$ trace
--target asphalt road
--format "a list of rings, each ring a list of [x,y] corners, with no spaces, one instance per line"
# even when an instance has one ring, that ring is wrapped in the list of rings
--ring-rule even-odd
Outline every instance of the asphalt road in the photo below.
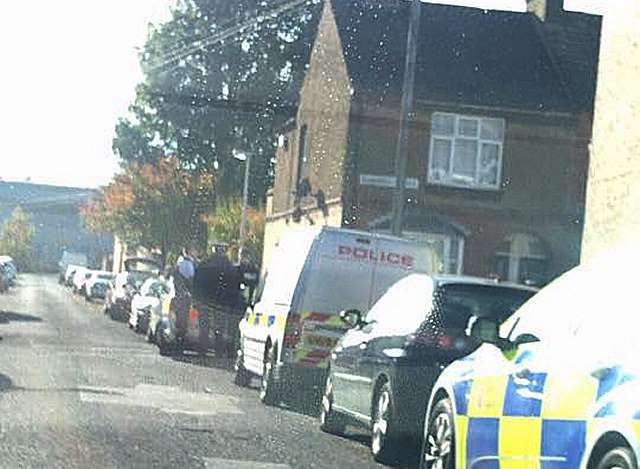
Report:
[[[57,284],[54,276],[23,275],[18,286],[0,298],[0,468],[202,468],[255,469],[379,467],[371,458],[366,435],[355,430],[343,438],[321,433],[312,411],[302,408],[266,407],[258,401],[257,389],[242,389],[232,383],[233,375],[228,361],[188,355],[160,357],[156,348],[128,329],[125,324],[112,321],[102,314],[102,304],[89,304]]]

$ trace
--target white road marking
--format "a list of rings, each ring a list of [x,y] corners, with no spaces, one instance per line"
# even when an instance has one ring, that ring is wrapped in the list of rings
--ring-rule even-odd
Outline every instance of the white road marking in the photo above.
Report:
[[[256,461],[234,460],[215,458],[204,458],[205,467],[208,469],[290,469],[290,466],[286,464],[269,463]]]
[[[177,413],[194,415],[244,414],[239,405],[239,400],[232,396],[188,392],[175,387],[145,384],[140,384],[133,388],[84,387],[80,394],[81,401],[91,403],[122,405],[156,408],[167,413]]]

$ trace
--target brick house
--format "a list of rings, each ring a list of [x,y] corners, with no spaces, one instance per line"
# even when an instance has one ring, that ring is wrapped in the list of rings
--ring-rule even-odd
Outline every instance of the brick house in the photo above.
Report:
[[[528,13],[492,11],[446,5],[422,4],[414,109],[410,134],[406,210],[403,236],[430,244],[438,255],[442,271],[543,283],[579,262],[600,22],[598,17],[563,11],[561,0],[530,0]],[[323,1],[307,74],[301,89],[297,117],[283,132],[277,157],[274,189],[268,194],[264,262],[267,266],[271,250],[284,230],[297,225],[323,224],[389,232],[392,194],[395,184],[394,167],[409,11],[408,2],[388,0]]]

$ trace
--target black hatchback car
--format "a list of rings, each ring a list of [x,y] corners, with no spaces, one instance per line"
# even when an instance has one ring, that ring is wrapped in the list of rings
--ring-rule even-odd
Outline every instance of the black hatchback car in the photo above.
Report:
[[[371,451],[377,460],[383,461],[396,452],[399,442],[407,443],[418,440],[423,427],[428,397],[432,386],[442,369],[449,363],[468,354],[481,344],[467,334],[467,328],[472,318],[487,317],[501,321],[507,318],[538,290],[528,287],[463,276],[434,276],[414,273],[394,284],[373,306],[364,318],[358,310],[347,310],[340,314],[350,329],[337,344],[331,356],[321,411],[321,429],[331,433],[342,433],[346,424],[353,424],[372,429]]]

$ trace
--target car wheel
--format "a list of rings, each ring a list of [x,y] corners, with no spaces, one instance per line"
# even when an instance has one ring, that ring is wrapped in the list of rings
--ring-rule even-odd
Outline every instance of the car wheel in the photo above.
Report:
[[[158,347],[159,353],[161,356],[165,356],[169,354],[169,345],[166,340],[162,331],[157,331],[156,336],[156,343]]]
[[[372,411],[372,428],[371,449],[374,459],[379,462],[388,462],[391,458],[394,449],[395,439],[393,431],[394,419],[394,412],[392,400],[392,391],[390,383],[386,382],[379,389],[376,394]]]
[[[260,400],[267,405],[273,405],[277,404],[280,398],[278,389],[277,388],[278,384],[275,379],[274,370],[276,363],[276,357],[275,348],[272,346],[266,354],[263,364],[263,370],[260,388]]]
[[[235,367],[234,367],[236,372],[234,378],[234,383],[241,387],[248,387],[250,384],[252,379],[252,375],[244,366],[242,358],[239,355],[236,360]]]
[[[455,466],[455,446],[454,423],[451,402],[447,399],[441,399],[433,408],[428,419],[428,426],[425,433],[426,437],[423,442],[421,466],[422,469],[453,469]]]
[[[598,469],[637,469],[637,464],[632,450],[626,447],[618,447],[606,453],[599,462],[596,467]]]
[[[345,429],[344,419],[333,409],[333,390],[331,374],[328,370],[324,392],[322,397],[320,419],[320,427],[322,431],[333,434],[343,434]]]

